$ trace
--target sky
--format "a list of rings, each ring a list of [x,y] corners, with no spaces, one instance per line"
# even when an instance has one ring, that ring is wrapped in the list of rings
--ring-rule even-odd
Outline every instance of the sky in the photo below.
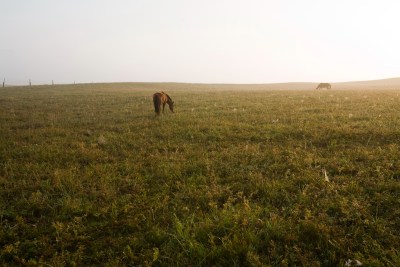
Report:
[[[31,80],[33,84],[86,82],[177,82],[200,83],[266,83],[289,82],[337,82],[400,77],[400,36],[398,29],[400,22],[400,1],[396,0],[223,0],[63,0],[0,0],[0,80],[6,79],[6,84],[23,84]]]

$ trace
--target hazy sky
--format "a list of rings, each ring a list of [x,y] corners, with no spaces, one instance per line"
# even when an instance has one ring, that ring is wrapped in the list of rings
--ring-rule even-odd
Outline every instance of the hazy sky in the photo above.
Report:
[[[10,83],[24,83],[31,79],[33,83],[49,83],[95,82],[119,82],[128,81],[161,82],[242,83],[258,83],[308,81],[313,82],[326,81],[330,82],[400,77],[400,33],[400,1],[396,0],[232,0],[117,0],[110,1],[92,0],[0,0],[0,79]]]

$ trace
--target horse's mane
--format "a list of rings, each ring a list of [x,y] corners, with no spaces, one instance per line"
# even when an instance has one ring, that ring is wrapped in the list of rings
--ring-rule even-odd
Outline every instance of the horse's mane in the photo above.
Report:
[[[172,101],[172,100],[169,95],[162,91],[160,92],[165,95],[166,95],[169,100]]]

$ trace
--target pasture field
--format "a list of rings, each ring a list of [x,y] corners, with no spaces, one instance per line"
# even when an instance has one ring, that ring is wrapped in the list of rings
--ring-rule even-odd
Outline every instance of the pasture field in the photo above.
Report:
[[[400,91],[385,90],[252,90],[252,86],[235,86],[168,84],[131,84],[127,83],[17,87],[0,89],[0,265],[57,266],[356,266],[400,266]],[[164,116],[155,117],[151,97],[153,92],[165,90],[176,103],[174,115],[166,109]]]

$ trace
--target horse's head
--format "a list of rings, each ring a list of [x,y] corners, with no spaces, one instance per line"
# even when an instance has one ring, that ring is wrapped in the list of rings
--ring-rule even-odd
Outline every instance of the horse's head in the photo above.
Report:
[[[174,109],[174,103],[172,100],[168,102],[169,106],[169,109],[172,111],[170,112],[174,112],[173,107]]]

